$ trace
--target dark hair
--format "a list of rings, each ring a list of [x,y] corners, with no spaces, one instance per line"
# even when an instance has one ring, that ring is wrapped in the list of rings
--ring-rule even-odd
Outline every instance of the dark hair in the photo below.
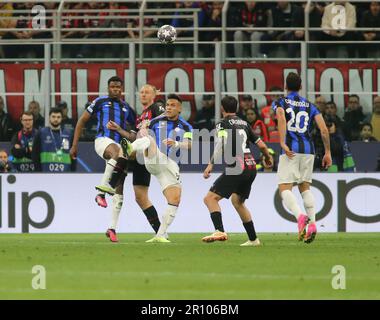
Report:
[[[221,101],[222,106],[225,111],[225,112],[230,113],[236,113],[237,111],[237,107],[238,103],[237,99],[232,96],[225,96]]]
[[[325,104],[328,105],[332,105],[336,108],[337,108],[336,103],[333,101],[329,101]]]
[[[167,96],[167,100],[172,99],[176,100],[182,104],[182,99],[176,94],[172,93]]]
[[[301,77],[297,74],[293,72],[290,72],[287,77],[286,80],[286,85],[288,90],[291,91],[299,91],[301,87]]]
[[[357,100],[360,101],[360,99],[358,95],[356,94],[351,94],[347,97],[349,98],[353,98],[352,97],[359,99]]]
[[[109,78],[107,83],[108,85],[109,86],[111,82],[120,82],[123,86],[123,81],[120,77],[116,76],[112,76],[114,77]]]
[[[29,116],[33,116],[32,117],[34,121],[34,114],[32,112],[28,111],[23,111],[20,117],[20,121],[22,119],[23,115]]]
[[[59,108],[53,107],[55,108],[51,108],[49,112],[49,116],[54,113],[61,113],[59,114],[63,115],[62,112],[63,111]]]
[[[365,126],[369,126],[372,132],[373,132],[373,128],[372,124],[368,122],[364,122],[361,126],[361,131],[364,127]]]

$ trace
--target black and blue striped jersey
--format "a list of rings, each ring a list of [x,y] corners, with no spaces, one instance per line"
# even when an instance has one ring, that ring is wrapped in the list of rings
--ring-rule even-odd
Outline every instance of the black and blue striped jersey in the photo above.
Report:
[[[152,130],[152,134],[154,134],[156,141],[156,143],[160,150],[168,155],[170,148],[163,144],[163,140],[168,139],[172,139],[176,141],[182,141],[186,139],[191,140],[192,138],[192,133],[193,129],[191,125],[181,117],[176,120],[169,120],[166,115],[162,115],[155,118],[150,121],[149,129]]]
[[[310,102],[305,98],[300,96],[297,92],[291,92],[286,97],[282,97],[272,103],[272,107],[275,112],[277,108],[283,108],[285,112],[286,124],[286,140],[285,142],[289,149],[296,153],[307,154],[315,154],[315,149],[312,141],[311,134],[312,124],[315,116],[320,113],[316,106]]]
[[[117,98],[112,98],[108,96],[100,96],[93,101],[86,109],[91,115],[95,114],[98,122],[97,127],[97,133],[96,137],[107,137],[119,143],[122,137],[115,131],[107,129],[107,124],[109,121],[113,121],[119,125],[122,129],[127,130],[136,130],[136,115],[134,111],[126,102],[121,100]]]

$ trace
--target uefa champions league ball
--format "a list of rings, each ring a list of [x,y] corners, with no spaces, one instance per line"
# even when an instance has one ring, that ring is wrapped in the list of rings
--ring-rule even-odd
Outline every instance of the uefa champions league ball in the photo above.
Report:
[[[157,36],[160,42],[164,44],[168,44],[173,43],[176,39],[177,32],[175,28],[173,26],[169,25],[164,25],[160,27],[157,33]]]

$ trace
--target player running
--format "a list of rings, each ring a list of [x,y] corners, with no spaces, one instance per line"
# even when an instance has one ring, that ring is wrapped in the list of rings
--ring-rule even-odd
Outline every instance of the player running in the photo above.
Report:
[[[324,156],[322,160],[322,166],[328,168],[332,164],[330,149],[329,133],[322,116],[316,106],[311,103],[306,99],[297,93],[301,88],[301,80],[300,76],[292,72],[286,77],[286,87],[288,95],[273,102],[272,106],[277,116],[282,154],[279,160],[278,170],[279,190],[281,196],[287,208],[293,213],[297,220],[298,224],[298,239],[307,243],[312,242],[316,236],[317,230],[315,222],[315,200],[310,188],[312,177],[315,150],[311,138],[311,125],[314,119],[320,130],[325,150]],[[294,184],[298,184],[298,189],[301,194],[306,214],[303,213],[297,203],[296,197],[292,192],[292,188]]]
[[[146,168],[148,172],[157,178],[168,204],[168,206],[162,218],[161,225],[155,237],[146,242],[170,242],[167,238],[167,229],[175,218],[181,198],[181,185],[179,169],[178,165],[169,155],[177,156],[180,149],[190,149],[192,137],[192,126],[179,116],[182,109],[182,101],[180,97],[175,94],[169,94],[167,100],[165,114],[152,120],[149,125],[150,132],[154,137],[148,135],[147,128],[142,128],[139,133],[143,137],[136,139],[132,144],[126,139],[122,139],[121,144],[125,155],[129,157],[135,152],[142,152]]]
[[[231,202],[238,213],[242,221],[249,238],[249,240],[240,246],[258,246],[261,244],[257,236],[249,209],[245,205],[245,200],[248,199],[251,191],[251,186],[256,176],[256,164],[248,144],[251,142],[257,145],[260,149],[264,156],[264,164],[269,167],[272,166],[273,160],[265,143],[257,136],[253,133],[249,124],[245,121],[236,116],[237,108],[237,100],[231,96],[225,96],[221,102],[221,110],[224,118],[216,125],[217,134],[215,150],[210,162],[205,170],[203,175],[205,179],[209,179],[215,160],[223,156],[226,161],[226,157],[229,157],[235,161],[226,166],[224,173],[216,180],[204,199],[204,201],[210,213],[211,218],[215,228],[215,232],[209,236],[204,237],[202,241],[206,242],[223,241],[228,240],[228,236],[224,229],[219,201],[224,198],[229,199],[231,196]]]

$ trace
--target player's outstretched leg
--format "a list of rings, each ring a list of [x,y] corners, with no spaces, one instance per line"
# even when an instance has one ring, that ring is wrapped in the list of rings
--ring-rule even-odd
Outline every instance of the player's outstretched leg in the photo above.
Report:
[[[245,206],[244,201],[238,194],[234,193],[231,196],[231,201],[235,209],[238,213],[243,223],[243,225],[247,233],[249,240],[239,246],[260,246],[261,244],[260,240],[259,239],[256,234],[255,228],[253,223],[251,215],[247,207]]]
[[[115,229],[116,230],[123,202],[123,195],[121,194],[115,194],[112,198],[112,205],[111,222],[110,226],[106,233],[106,235],[110,240],[112,242],[118,242],[118,240]]]
[[[124,138],[120,141],[121,148],[122,146],[123,154],[126,156],[130,156],[133,152],[137,152],[146,150],[150,146],[151,142],[150,138],[148,137],[137,138],[132,144],[128,139]]]
[[[217,194],[213,192],[209,191],[205,197],[204,202],[210,212],[210,216],[214,226],[215,232],[208,236],[203,237],[202,240],[204,242],[224,241],[228,240],[228,236],[224,229],[222,218],[221,209],[218,202],[223,198]]]
[[[281,184],[280,187],[281,196],[283,200],[285,205],[291,212],[296,217],[298,226],[298,241],[302,241],[305,235],[306,231],[306,227],[308,222],[308,218],[307,215],[303,214],[299,206],[298,206],[296,197],[294,195],[291,190],[286,189],[286,190],[281,191]]]

